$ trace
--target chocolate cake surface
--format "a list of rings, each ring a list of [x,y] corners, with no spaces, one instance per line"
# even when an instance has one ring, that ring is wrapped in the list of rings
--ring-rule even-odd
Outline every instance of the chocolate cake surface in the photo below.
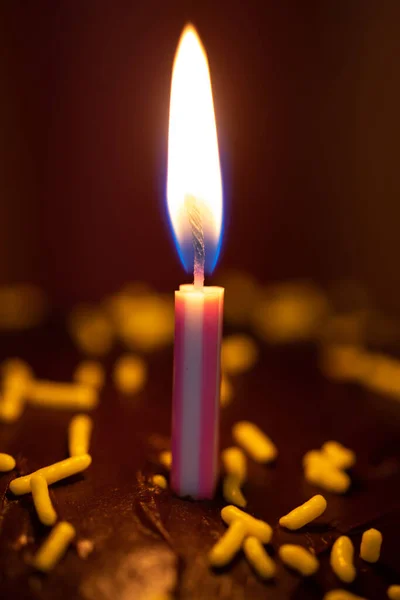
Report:
[[[86,472],[51,486],[51,497],[59,517],[72,523],[77,531],[76,541],[53,571],[46,575],[38,574],[30,565],[31,558],[49,531],[38,522],[30,494],[16,499],[7,489],[10,479],[67,457],[67,427],[73,412],[29,407],[15,424],[0,424],[0,451],[12,454],[17,460],[17,471],[0,475],[0,599],[70,600],[155,600],[168,594],[176,599],[321,599],[327,590],[344,587],[368,599],[385,598],[388,585],[400,582],[400,403],[351,385],[328,382],[319,371],[316,349],[308,346],[279,349],[261,345],[260,358],[254,370],[234,379],[235,399],[221,411],[221,449],[232,444],[231,429],[236,420],[247,419],[256,422],[278,446],[279,455],[275,465],[262,466],[249,460],[244,493],[248,501],[247,511],[273,525],[272,554],[283,542],[298,543],[314,549],[320,560],[320,568],[315,576],[305,579],[286,569],[278,559],[276,580],[262,584],[241,553],[228,568],[218,571],[208,568],[207,553],[225,529],[219,513],[225,504],[220,488],[212,501],[197,502],[178,498],[170,491],[155,487],[149,481],[153,473],[169,474],[158,462],[159,451],[169,448],[172,374],[172,349],[149,355],[149,381],[143,392],[131,398],[120,395],[111,382],[111,368],[117,353],[106,359],[107,383],[100,395],[100,405],[93,413],[94,427],[90,450],[94,462]],[[329,503],[326,511],[317,521],[294,533],[279,528],[277,519],[321,490],[304,481],[301,456],[329,439],[337,440],[356,451],[357,463],[352,472],[352,488],[344,497],[322,492]],[[69,381],[81,357],[63,332],[48,329],[29,333],[1,336],[0,360],[15,355],[29,361],[38,377]],[[351,586],[342,585],[329,567],[329,551],[337,536],[348,534],[354,543],[357,578]],[[373,566],[358,558],[362,531],[373,526],[383,533],[381,560]]]

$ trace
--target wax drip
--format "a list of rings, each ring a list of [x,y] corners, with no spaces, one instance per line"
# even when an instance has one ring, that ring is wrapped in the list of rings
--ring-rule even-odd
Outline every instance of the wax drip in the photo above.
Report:
[[[187,212],[190,225],[192,231],[192,235],[194,254],[194,286],[197,288],[202,288],[204,283],[204,273],[205,255],[204,236],[201,212],[197,199],[193,196],[187,195],[185,198],[185,207]]]

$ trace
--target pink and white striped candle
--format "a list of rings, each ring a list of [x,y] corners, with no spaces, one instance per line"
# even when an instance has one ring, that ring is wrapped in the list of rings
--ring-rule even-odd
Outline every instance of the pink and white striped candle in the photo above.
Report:
[[[185,28],[179,41],[172,72],[168,148],[167,202],[170,220],[180,257],[188,273],[193,265],[194,285],[181,285],[175,296],[175,346],[174,355],[171,486],[179,496],[200,499],[213,497],[218,474],[219,408],[220,386],[220,358],[224,289],[219,287],[204,287],[204,274],[212,273],[218,258],[222,232],[223,210],[222,184],[210,72],[206,53],[196,30],[189,24]]]
[[[179,291],[175,292],[175,334],[173,394],[172,443],[172,465],[171,482],[173,490],[180,496],[189,496],[196,499],[213,498],[218,475],[219,449],[220,367],[220,357],[222,330],[224,289],[220,287],[196,287],[192,285],[181,285]]]

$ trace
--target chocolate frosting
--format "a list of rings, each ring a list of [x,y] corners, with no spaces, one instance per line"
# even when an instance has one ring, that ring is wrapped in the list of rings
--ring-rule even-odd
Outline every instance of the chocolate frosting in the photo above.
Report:
[[[344,587],[329,568],[329,551],[334,540],[341,534],[348,534],[354,542],[357,579],[348,589],[370,599],[385,597],[388,585],[400,582],[400,403],[351,385],[331,383],[319,373],[316,349],[306,346],[281,349],[262,347],[259,363],[251,372],[234,379],[235,399],[221,413],[221,448],[232,444],[231,427],[239,419],[251,419],[270,435],[280,451],[275,465],[263,466],[249,460],[247,481],[244,487],[249,512],[273,525],[272,554],[283,542],[298,543],[314,549],[322,565],[313,578],[304,579],[284,567],[279,560],[276,581],[262,584],[240,553],[229,568],[218,571],[208,568],[207,553],[225,529],[219,513],[224,504],[220,488],[214,500],[198,502],[182,499],[149,483],[152,473],[168,474],[156,459],[161,450],[169,448],[172,370],[172,348],[149,356],[149,382],[143,392],[133,398],[123,397],[113,386],[110,375],[117,351],[105,361],[107,380],[98,409],[93,412],[94,427],[90,451],[94,461],[88,471],[51,486],[51,494],[58,516],[71,522],[77,530],[77,541],[48,576],[36,573],[29,561],[49,531],[38,522],[30,495],[15,499],[7,490],[11,478],[67,457],[67,426],[72,413],[29,407],[16,424],[0,424],[0,451],[9,452],[17,458],[17,471],[0,475],[0,595],[2,599],[150,600],[168,592],[173,598],[237,600],[269,598],[320,599],[328,589]],[[353,487],[344,497],[323,492],[328,502],[327,510],[317,521],[297,532],[289,532],[277,526],[278,518],[320,491],[304,481],[301,460],[307,450],[320,447],[327,439],[335,439],[357,452],[357,463],[352,472]],[[69,380],[80,357],[65,334],[53,329],[3,337],[0,347],[0,359],[16,355],[29,361],[38,377]],[[375,566],[364,563],[358,558],[361,533],[373,525],[383,533],[382,559]]]

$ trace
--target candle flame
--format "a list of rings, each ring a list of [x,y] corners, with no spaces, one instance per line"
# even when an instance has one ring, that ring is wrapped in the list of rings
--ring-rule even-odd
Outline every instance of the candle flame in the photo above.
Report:
[[[209,67],[206,52],[193,25],[187,25],[181,35],[174,61],[172,76],[169,123],[168,156],[167,200],[170,219],[179,254],[186,271],[193,271],[197,274],[202,260],[206,272],[212,272],[218,258],[222,228],[222,186],[217,135]],[[193,215],[196,215],[196,226],[194,222]]]

